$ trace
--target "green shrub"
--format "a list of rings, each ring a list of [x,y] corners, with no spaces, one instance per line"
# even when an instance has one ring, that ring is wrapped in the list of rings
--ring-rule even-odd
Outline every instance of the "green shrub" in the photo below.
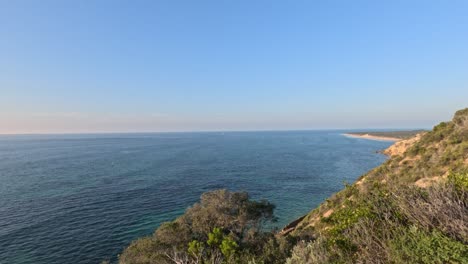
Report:
[[[371,217],[371,212],[369,208],[365,206],[357,206],[355,207],[347,207],[340,209],[335,212],[328,218],[323,218],[323,222],[328,222],[333,224],[333,228],[329,229],[331,233],[337,234],[341,232],[355,223],[362,217]]]
[[[232,257],[236,252],[238,248],[238,244],[231,238],[227,236],[223,238],[223,239],[220,246],[220,249],[223,255],[228,259]]]
[[[448,179],[448,181],[451,185],[452,183],[454,187],[457,191],[463,191],[468,192],[468,172],[466,171],[462,171],[464,172],[453,172],[449,174]]]
[[[454,123],[458,125],[462,125],[468,118],[468,108],[464,108],[466,109],[458,110],[455,114],[453,120]]]
[[[207,244],[211,246],[218,246],[221,242],[223,238],[223,233],[222,233],[220,228],[216,227],[215,227],[212,232],[209,233],[208,236]]]
[[[447,237],[438,231],[435,230],[429,233],[423,231],[414,226],[412,226],[403,232],[392,241],[391,246],[393,251],[391,255],[396,263],[420,263],[424,264],[463,263],[468,263],[468,246]]]
[[[204,243],[201,242],[196,240],[192,240],[194,241],[189,242],[188,247],[188,253],[194,256],[198,256],[202,255],[205,249],[205,247]]]

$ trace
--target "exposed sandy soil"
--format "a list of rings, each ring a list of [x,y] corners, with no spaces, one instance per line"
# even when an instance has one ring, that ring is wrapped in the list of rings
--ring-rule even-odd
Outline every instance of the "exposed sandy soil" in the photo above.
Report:
[[[415,185],[421,188],[427,188],[435,184],[436,183],[441,182],[447,179],[449,174],[449,170],[447,170],[445,174],[441,176],[428,177],[420,179],[419,180],[415,182]]]
[[[433,185],[438,182],[442,181],[443,179],[444,178],[440,176],[436,176],[434,177],[429,177],[420,179],[414,183],[417,186],[421,188],[426,188]]]
[[[421,132],[420,134],[418,134],[414,137],[408,139],[402,140],[399,141],[394,144],[382,152],[385,154],[389,156],[394,156],[403,154],[410,146],[421,138],[422,134]]]
[[[323,214],[323,217],[327,218],[328,217],[335,211],[333,209],[329,209],[328,211]]]

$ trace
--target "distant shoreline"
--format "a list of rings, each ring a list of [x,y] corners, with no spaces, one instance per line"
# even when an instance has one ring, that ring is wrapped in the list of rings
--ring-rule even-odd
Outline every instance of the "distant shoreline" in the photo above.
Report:
[[[367,134],[357,134],[349,133],[345,133],[341,135],[343,135],[347,137],[358,138],[366,139],[370,140],[387,141],[398,141],[403,140],[400,138],[384,136],[378,136]]]

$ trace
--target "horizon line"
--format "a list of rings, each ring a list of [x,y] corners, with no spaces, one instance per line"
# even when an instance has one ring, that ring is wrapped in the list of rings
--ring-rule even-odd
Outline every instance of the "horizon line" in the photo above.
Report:
[[[420,128],[328,128],[306,129],[264,129],[242,130],[195,130],[173,131],[134,131],[130,132],[128,131],[124,132],[114,131],[104,132],[100,131],[92,132],[49,132],[27,133],[1,133],[0,131],[0,136],[10,136],[31,135],[29,136],[38,135],[93,135],[100,134],[98,135],[113,134],[158,134],[181,133],[224,133],[255,132],[295,132],[318,131],[338,131],[361,132],[368,132],[365,130],[384,131],[407,131],[424,130],[428,130],[431,128],[424,128],[418,127]]]

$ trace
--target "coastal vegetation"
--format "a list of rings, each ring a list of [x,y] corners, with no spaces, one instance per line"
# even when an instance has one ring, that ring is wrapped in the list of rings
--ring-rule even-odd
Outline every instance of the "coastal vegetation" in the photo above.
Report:
[[[225,190],[216,190],[202,194],[200,201],[187,210],[184,214],[175,220],[161,225],[156,231],[153,236],[142,238],[132,243],[123,253],[120,257],[120,264],[147,263],[246,263],[250,261],[261,263],[283,263],[292,247],[293,243],[288,242],[288,238],[275,236],[273,232],[265,231],[265,225],[275,221],[274,210],[274,205],[266,201],[252,201],[246,192],[232,192]]]
[[[349,184],[308,214],[292,223],[277,233],[264,227],[275,221],[274,206],[267,201],[252,201],[247,193],[218,190],[203,194],[200,201],[175,220],[160,226],[153,235],[133,242],[119,257],[120,264],[143,263],[284,263],[292,264],[313,263],[468,263],[468,108],[456,112],[452,121],[439,124],[431,131],[419,133],[413,137],[398,142],[384,152],[390,157],[385,163],[362,176],[353,184]]]

